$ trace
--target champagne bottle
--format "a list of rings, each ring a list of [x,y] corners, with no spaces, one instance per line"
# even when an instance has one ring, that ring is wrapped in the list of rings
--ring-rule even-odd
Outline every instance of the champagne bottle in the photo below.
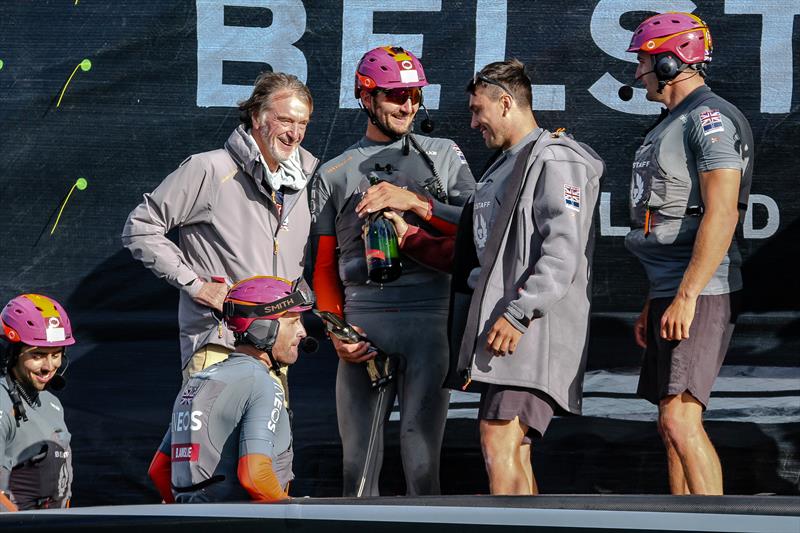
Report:
[[[372,214],[369,218],[365,236],[365,250],[368,276],[371,281],[378,283],[387,283],[398,279],[402,272],[397,235],[393,224],[383,216],[383,210]],[[369,180],[373,186],[381,180],[373,173],[369,173]]]

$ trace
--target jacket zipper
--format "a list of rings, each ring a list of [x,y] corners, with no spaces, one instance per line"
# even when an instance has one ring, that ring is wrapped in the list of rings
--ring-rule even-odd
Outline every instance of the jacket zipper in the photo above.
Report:
[[[472,352],[466,374],[466,380],[461,390],[465,390],[469,386],[472,380],[471,378],[472,370],[477,353],[476,349],[478,340],[476,330],[476,338],[473,347]],[[524,188],[524,179],[523,182],[523,186],[518,192],[514,203],[511,207],[514,211],[519,204],[522,191]],[[479,317],[480,319],[480,312],[485,296],[486,290],[485,286],[480,299],[478,309]],[[536,149],[536,146],[544,134],[544,130],[534,142],[531,152]],[[490,271],[495,267],[499,254],[497,254],[493,259],[490,267]],[[527,163],[524,170],[527,174]],[[530,158],[530,152],[527,157]],[[480,269],[484,269],[482,265]],[[512,219],[513,217],[513,210],[512,212]]]
[[[274,206],[278,214],[277,221],[277,226],[274,232],[273,239],[273,276],[278,276],[278,265],[279,243],[278,235],[282,224],[283,212],[283,206],[278,206],[276,199],[275,193],[273,190],[270,197]],[[268,212],[267,216],[269,216]]]

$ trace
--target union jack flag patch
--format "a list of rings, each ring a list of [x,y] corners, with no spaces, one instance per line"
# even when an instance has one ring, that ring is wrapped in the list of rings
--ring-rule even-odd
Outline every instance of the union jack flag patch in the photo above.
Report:
[[[198,387],[188,387],[182,394],[180,400],[180,405],[190,405],[197,392]]]
[[[451,146],[453,150],[457,155],[463,164],[467,163],[466,157],[465,156],[458,145],[454,144]]]
[[[718,132],[724,132],[724,127],[719,110],[708,110],[710,111],[701,112],[699,115],[705,136]]]
[[[580,211],[581,191],[580,187],[564,184],[564,199],[566,208],[571,209],[575,211]]]

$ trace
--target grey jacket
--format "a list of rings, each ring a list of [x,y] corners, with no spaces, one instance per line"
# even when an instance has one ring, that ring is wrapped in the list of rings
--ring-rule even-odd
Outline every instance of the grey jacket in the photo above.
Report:
[[[538,140],[525,147],[519,156],[502,198],[496,199],[500,207],[484,253],[486,259],[471,299],[462,339],[454,338],[459,347],[457,369],[463,378],[485,383],[502,384],[537,389],[550,395],[563,411],[579,414],[581,410],[582,382],[586,364],[591,294],[591,264],[594,241],[593,216],[599,192],[599,182],[604,170],[604,163],[590,148],[562,135],[551,134],[545,131]],[[488,331],[500,315],[506,316],[519,328],[525,331],[515,353],[495,358],[486,349]]]
[[[224,148],[190,156],[131,212],[122,233],[122,244],[154,274],[180,289],[179,318],[182,367],[186,365],[195,351],[209,343],[233,347],[233,335],[225,328],[220,328],[210,309],[195,303],[193,298],[200,286],[195,279],[210,281],[212,276],[223,277],[231,284],[255,275],[272,275],[294,280],[302,275],[310,224],[308,188],[286,193],[280,214],[263,179],[264,173],[258,147],[241,124],[230,136]],[[299,147],[303,170],[310,180],[319,161],[308,152]],[[178,247],[166,237],[166,233],[176,227],[180,230]]]

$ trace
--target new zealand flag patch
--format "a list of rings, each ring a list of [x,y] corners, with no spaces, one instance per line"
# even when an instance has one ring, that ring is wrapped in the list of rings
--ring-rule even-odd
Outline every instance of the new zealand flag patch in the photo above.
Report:
[[[564,199],[566,208],[571,209],[575,211],[580,211],[581,191],[580,187],[564,184]]]
[[[709,135],[713,133],[725,131],[719,110],[708,110],[710,111],[701,112],[699,115],[703,129],[704,135]]]

